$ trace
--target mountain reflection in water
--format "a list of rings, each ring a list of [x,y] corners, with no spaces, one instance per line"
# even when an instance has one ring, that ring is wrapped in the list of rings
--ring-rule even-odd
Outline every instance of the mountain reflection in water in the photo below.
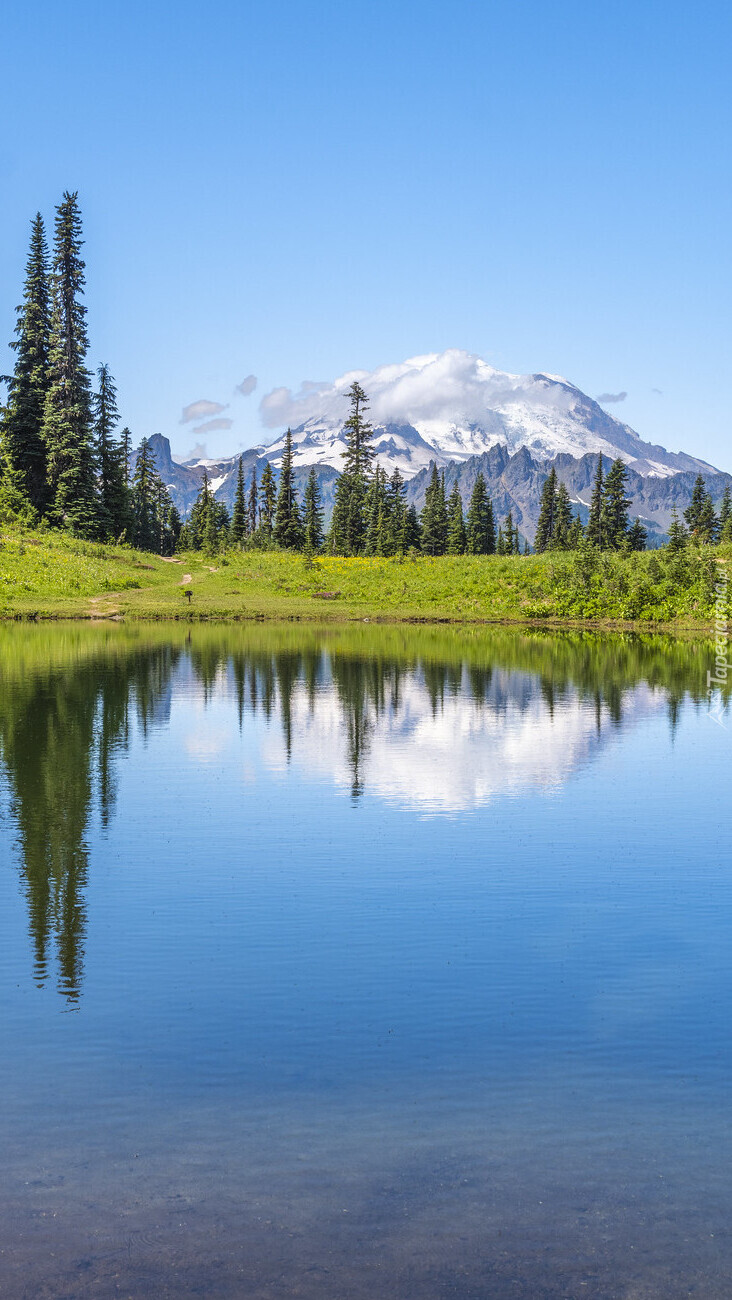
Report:
[[[235,710],[241,732],[259,715],[266,719],[257,761],[273,770],[290,764],[348,791],[354,799],[369,794],[401,807],[433,814],[468,812],[516,792],[546,794],[562,785],[618,731],[665,712],[673,729],[683,700],[704,704],[706,672],[714,656],[710,645],[650,637],[533,634],[506,631],[285,626],[252,625],[233,628],[151,629],[104,627],[9,627],[0,632],[0,741],[4,794],[19,849],[38,984],[46,981],[55,958],[59,991],[72,1002],[80,996],[83,978],[90,828],[96,815],[104,831],[114,819],[118,762],[136,739],[169,725],[172,708],[197,708],[198,750],[187,757],[214,763],[220,754],[206,733],[207,709],[214,701]]]

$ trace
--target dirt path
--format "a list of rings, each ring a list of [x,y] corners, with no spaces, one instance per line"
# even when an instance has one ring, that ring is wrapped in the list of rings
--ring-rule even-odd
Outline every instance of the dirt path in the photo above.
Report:
[[[189,573],[184,575],[182,579],[177,585],[184,586],[192,580],[192,575]]]

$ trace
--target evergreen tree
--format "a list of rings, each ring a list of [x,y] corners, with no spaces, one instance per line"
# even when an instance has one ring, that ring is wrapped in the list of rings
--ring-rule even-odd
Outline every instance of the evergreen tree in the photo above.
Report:
[[[603,492],[601,523],[601,530],[604,546],[610,549],[618,550],[622,546],[628,531],[628,512],[632,499],[626,496],[627,467],[621,458],[617,458],[612,464],[605,478]]]
[[[603,463],[602,458],[600,454],[598,461],[591,498],[586,535],[588,543],[592,544],[602,549],[604,542],[602,531],[603,478]]]
[[[543,487],[538,521],[534,546],[536,552],[541,553],[550,547],[554,538],[556,524],[557,504],[557,480],[555,467],[552,466]]]
[[[303,527],[293,479],[293,455],[291,430],[287,428],[280,472],[274,529],[274,539],[279,545],[289,549],[298,549],[302,546],[304,539]]]
[[[420,549],[421,545],[421,531],[416,506],[412,503],[406,509],[404,519],[401,550],[405,552],[415,549]]]
[[[715,512],[711,496],[707,490],[705,496],[699,521],[698,534],[701,541],[708,544],[713,544],[719,539],[720,529],[719,521]]]
[[[387,479],[385,471],[377,465],[369,483],[366,495],[364,514],[365,535],[364,549],[367,555],[383,555],[388,529],[389,502],[387,492]]]
[[[48,475],[53,518],[82,536],[94,536],[98,531],[99,507],[96,493],[90,395],[90,377],[85,365],[88,343],[85,318],[87,310],[80,301],[85,281],[82,256],[81,221],[77,194],[66,192],[57,210],[55,229],[49,352],[49,383],[45,400],[42,434],[47,450]]]
[[[332,554],[347,554],[347,541],[349,522],[349,509],[352,481],[349,476],[342,473],[338,478],[336,482],[333,511],[327,537],[327,549]]]
[[[157,515],[159,494],[159,479],[156,471],[154,458],[147,439],[143,439],[138,450],[132,485],[132,541],[135,546],[144,550],[157,550],[159,535]]]
[[[699,474],[696,478],[693,486],[691,502],[684,512],[684,517],[689,534],[694,538],[698,536],[707,493],[703,476]]]
[[[668,534],[668,544],[669,550],[677,552],[681,550],[686,546],[688,539],[687,531],[683,523],[679,519],[675,505],[672,511],[672,518]]]
[[[370,444],[373,434],[372,426],[363,418],[369,405],[368,398],[358,382],[353,382],[347,394],[351,404],[350,414],[345,422],[344,429],[347,450],[343,453],[344,463],[344,474],[351,476],[360,476],[364,479],[368,477],[375,453]]]
[[[99,503],[99,530],[103,536],[116,537],[124,530],[126,518],[126,480],[119,449],[114,436],[114,431],[119,420],[116,388],[107,364],[102,364],[97,369],[98,387],[91,400],[94,420],[95,454],[98,481]]]
[[[275,480],[271,465],[267,460],[263,472],[260,487],[259,530],[265,546],[271,542],[273,532],[277,493]]]
[[[323,513],[321,505],[321,494],[314,466],[310,471],[306,484],[304,499],[304,529],[305,545],[310,552],[318,552],[321,548],[323,541]]]
[[[240,455],[238,462],[237,475],[237,483],[234,504],[231,525],[231,540],[234,546],[241,546],[246,537],[247,529],[247,513],[245,499],[245,491],[243,465],[243,459]]]
[[[719,520],[720,540],[723,542],[732,542],[732,497],[729,484],[726,484],[721,502]]]
[[[494,554],[497,550],[495,524],[492,503],[488,494],[483,473],[478,472],[469,503],[466,522],[466,549],[469,554]]]
[[[579,513],[573,519],[569,537],[569,550],[577,550],[584,539],[585,533]]]
[[[503,531],[503,527],[499,526],[498,530],[496,546],[496,554],[501,557],[507,555],[506,542]]]
[[[422,550],[427,554],[436,556],[445,554],[447,543],[447,509],[445,500],[444,477],[439,474],[433,461],[430,480],[425,497],[425,504],[422,512],[421,521]]]
[[[258,521],[258,503],[259,499],[258,494],[257,473],[255,464],[252,471],[252,475],[248,498],[247,511],[247,531],[250,537],[254,537],[257,531]]]
[[[466,536],[462,500],[457,482],[453,486],[448,502],[447,547],[447,553],[451,555],[461,555],[465,552],[466,544]]]
[[[42,512],[47,504],[47,454],[42,432],[45,403],[48,386],[50,318],[48,268],[48,255],[43,221],[39,212],[33,221],[30,248],[27,264],[23,303],[17,310],[16,339],[10,344],[17,355],[13,376],[8,378],[8,400],[0,431],[0,446],[10,472],[14,472],[15,490],[25,496],[35,510]]]
[[[509,510],[505,520],[503,533],[504,543],[504,553],[508,555],[513,554],[519,554],[519,534],[518,527],[514,525],[512,511]]]
[[[568,490],[564,482],[560,481],[557,488],[555,507],[555,514],[554,533],[552,539],[552,548],[564,550],[570,549],[573,523],[573,518],[570,498]]]
[[[391,555],[409,548],[405,538],[407,508],[405,503],[406,485],[397,466],[390,477],[388,488],[388,523],[389,533],[387,539],[388,549],[384,552]]]
[[[646,529],[637,516],[627,533],[627,541],[630,550],[636,552],[644,551],[646,547],[648,534]]]

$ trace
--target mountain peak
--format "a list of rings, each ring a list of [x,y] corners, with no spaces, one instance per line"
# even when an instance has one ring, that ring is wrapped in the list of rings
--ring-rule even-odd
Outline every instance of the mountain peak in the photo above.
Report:
[[[367,371],[351,370],[330,384],[305,383],[297,394],[283,388],[268,395],[261,404],[264,421],[271,427],[292,427],[295,465],[325,464],[341,469],[344,446],[343,426],[348,413],[347,389],[357,379],[369,397],[377,459],[387,471],[397,467],[409,479],[434,460],[440,466],[478,456],[500,443],[512,454],[524,447],[535,457],[547,459],[563,453],[577,458],[589,453],[623,459],[645,477],[662,477],[689,470],[712,472],[714,468],[693,457],[643,442],[638,433],[612,416],[566,378],[542,372],[525,376],[499,370],[478,356],[459,349],[449,349],[441,353],[429,353]],[[263,452],[277,464],[283,450],[282,436]]]

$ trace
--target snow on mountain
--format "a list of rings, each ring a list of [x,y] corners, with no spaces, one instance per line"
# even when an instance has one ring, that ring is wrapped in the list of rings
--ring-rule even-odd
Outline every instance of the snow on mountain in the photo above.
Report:
[[[644,442],[633,429],[619,421],[569,381],[549,374],[517,375],[498,370],[477,356],[455,349],[416,357],[399,364],[384,365],[371,372],[351,371],[329,384],[306,384],[294,395],[287,389],[277,389],[262,400],[261,412],[268,427],[292,427],[295,466],[326,465],[342,469],[343,426],[348,413],[347,389],[357,379],[370,399],[369,417],[374,427],[373,444],[380,464],[388,471],[398,467],[406,479],[413,477],[433,461],[441,466],[480,455],[501,443],[511,455],[525,446],[535,458],[547,459],[563,453],[576,457],[598,452],[611,459],[620,456],[642,476],[663,477],[686,471],[713,472],[713,467],[693,457]],[[264,449],[264,454],[277,466],[285,443],[282,435]]]

